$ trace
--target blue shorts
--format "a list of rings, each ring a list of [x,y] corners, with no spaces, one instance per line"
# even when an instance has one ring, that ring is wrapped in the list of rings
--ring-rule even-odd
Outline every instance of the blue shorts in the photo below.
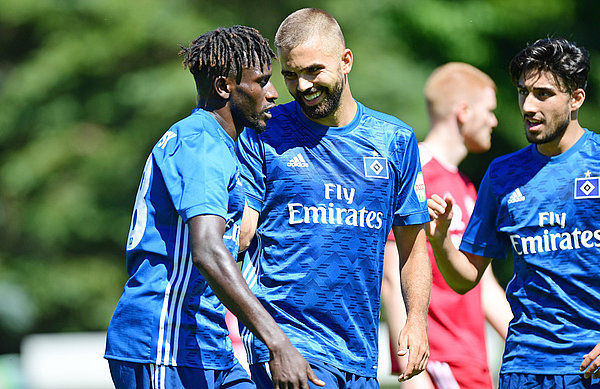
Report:
[[[539,389],[600,389],[600,380],[596,379],[592,380],[583,378],[583,374],[555,375],[541,375],[533,374],[511,373],[501,373],[499,379],[499,389],[525,389],[523,388]]]
[[[152,364],[145,364],[128,362],[112,359],[108,359],[110,371],[116,389],[197,389],[224,389],[229,388],[256,389],[256,386],[242,366],[238,363],[228,370],[215,370],[187,367],[159,366]]]
[[[334,388],[345,389],[378,389],[379,385],[376,377],[368,377],[360,376],[347,372],[341,370],[324,362],[312,360],[308,360],[311,367],[317,378],[325,382],[325,387],[315,386],[312,382],[308,381],[310,389],[318,389],[323,388],[330,389]],[[250,365],[250,370],[252,379],[256,384],[258,388],[273,388],[268,363],[258,363]]]

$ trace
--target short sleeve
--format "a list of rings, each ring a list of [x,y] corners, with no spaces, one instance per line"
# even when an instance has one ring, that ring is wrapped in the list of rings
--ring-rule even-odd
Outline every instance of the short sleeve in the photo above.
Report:
[[[245,129],[243,133],[238,137],[237,148],[237,155],[241,165],[241,174],[246,194],[246,199],[248,206],[261,213],[265,197],[266,185],[266,180],[264,168],[264,154],[259,137],[253,129]]]
[[[165,151],[164,156],[156,158],[160,162],[159,167],[175,208],[185,221],[195,216],[203,214],[217,215],[226,219],[229,200],[229,188],[235,172],[236,163],[234,157],[223,139],[207,132],[201,132],[197,134],[187,136],[177,141],[172,149]],[[158,145],[153,152],[160,153]]]
[[[466,252],[488,258],[501,259],[506,259],[508,246],[504,234],[498,231],[496,224],[499,208],[499,201],[493,192],[492,185],[488,169],[482,181],[477,197],[475,206],[468,225],[464,234],[460,245],[460,249]]]
[[[425,187],[421,168],[417,141],[413,131],[407,131],[396,138],[396,142],[395,157],[399,162],[397,203],[395,205],[394,220],[393,225],[406,225],[419,224],[429,222],[429,216],[426,199]]]

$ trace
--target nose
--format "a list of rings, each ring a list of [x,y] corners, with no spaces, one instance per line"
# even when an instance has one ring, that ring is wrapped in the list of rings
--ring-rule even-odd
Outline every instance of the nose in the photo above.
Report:
[[[266,98],[268,101],[272,101],[276,100],[279,96],[277,91],[273,84],[269,81],[269,82],[266,88]]]
[[[299,77],[298,78],[298,89],[300,92],[304,92],[312,88],[313,84],[311,81],[302,76],[301,76]]]
[[[527,95],[522,95],[521,98],[521,109],[523,113],[530,113],[535,111],[535,97],[530,93],[525,94]]]
[[[498,123],[498,121],[496,115],[492,113],[491,120],[491,127],[493,128],[497,127]]]

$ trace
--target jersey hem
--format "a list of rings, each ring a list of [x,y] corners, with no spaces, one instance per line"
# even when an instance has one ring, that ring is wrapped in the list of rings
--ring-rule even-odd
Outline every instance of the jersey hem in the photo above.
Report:
[[[151,364],[159,366],[182,367],[191,368],[195,368],[209,370],[226,370],[230,369],[240,362],[234,356],[234,358],[231,364],[223,365],[193,365],[185,363],[179,363],[175,365],[171,364],[156,364],[155,361],[144,359],[124,357],[119,357],[107,354],[103,357],[108,360],[114,360],[134,363],[145,364]]]

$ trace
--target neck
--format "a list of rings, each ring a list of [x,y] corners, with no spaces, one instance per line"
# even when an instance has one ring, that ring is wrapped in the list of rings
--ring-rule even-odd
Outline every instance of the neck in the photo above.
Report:
[[[458,166],[464,159],[467,155],[468,152],[465,146],[456,122],[439,122],[432,125],[428,134],[423,142],[431,152],[436,159],[447,164],[454,166]]]
[[[579,124],[577,120],[571,120],[569,124],[562,135],[556,139],[549,142],[535,145],[539,153],[546,156],[555,156],[563,153],[570,149],[584,134],[584,130]]]
[[[237,137],[243,128],[238,131],[231,116],[231,112],[229,110],[221,109],[212,111],[208,111],[217,121],[229,136],[235,141],[237,140]]]
[[[215,101],[215,99],[204,99],[198,98],[198,108],[203,109],[211,114],[230,137],[235,141],[243,129],[243,127],[238,129],[232,116],[229,104],[221,101]]]

